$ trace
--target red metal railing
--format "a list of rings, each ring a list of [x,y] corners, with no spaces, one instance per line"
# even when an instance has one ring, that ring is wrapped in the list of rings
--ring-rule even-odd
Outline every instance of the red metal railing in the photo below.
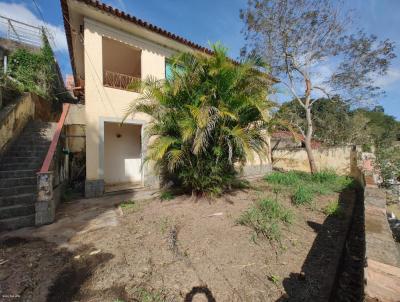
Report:
[[[49,169],[55,153],[60,136],[66,117],[69,109],[70,105],[69,103],[64,103],[62,113],[59,120],[57,124],[56,130],[54,134],[49,148],[39,173],[44,173],[49,172]]]
[[[130,84],[140,81],[140,79],[136,77],[129,75],[111,71],[105,70],[104,73],[104,85],[109,87],[121,89],[126,90],[130,90],[129,87]]]

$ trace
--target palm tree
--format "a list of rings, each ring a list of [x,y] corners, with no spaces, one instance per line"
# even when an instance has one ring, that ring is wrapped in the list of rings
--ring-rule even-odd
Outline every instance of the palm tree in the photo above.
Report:
[[[147,136],[154,138],[148,149],[146,161],[153,161],[161,177],[162,182],[171,181],[193,194],[212,193],[217,194],[230,187],[236,178],[237,172],[248,160],[252,160],[256,155],[264,159],[267,152],[266,130],[269,122],[268,112],[272,104],[267,98],[268,90],[270,86],[270,79],[250,60],[238,64],[227,57],[227,50],[219,45],[213,45],[214,56],[189,53],[182,53],[173,58],[171,78],[161,81],[150,77],[133,87],[140,90],[142,96],[131,103],[126,116],[136,112],[142,112],[152,116],[152,121],[146,129]]]

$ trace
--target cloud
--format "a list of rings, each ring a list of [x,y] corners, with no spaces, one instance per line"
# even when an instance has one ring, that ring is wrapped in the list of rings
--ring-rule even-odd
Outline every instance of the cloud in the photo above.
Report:
[[[35,26],[44,26],[48,31],[50,35],[50,39],[54,41],[54,44],[51,40],[52,47],[55,51],[66,52],[67,50],[67,43],[65,34],[63,26],[57,26],[43,21],[32,12],[26,5],[17,3],[10,3],[0,2],[0,9],[1,15],[9,18],[29,24]],[[4,31],[4,26],[0,25],[0,31]]]
[[[389,68],[389,69],[386,75],[384,76],[378,77],[375,82],[375,85],[382,88],[387,88],[397,82],[397,84],[400,84],[400,83],[398,83],[400,80],[400,68]]]

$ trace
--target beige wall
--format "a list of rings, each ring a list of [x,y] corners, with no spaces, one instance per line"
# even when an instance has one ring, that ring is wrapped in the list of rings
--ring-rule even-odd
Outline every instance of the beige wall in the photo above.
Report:
[[[104,179],[106,184],[114,184],[130,182],[141,182],[142,178],[141,169],[141,125],[123,124],[106,122],[104,128],[104,141],[105,145],[104,152]]]
[[[345,146],[343,147],[320,148],[313,151],[317,166],[320,170],[327,169],[332,169],[341,174],[350,174],[352,169],[352,146]],[[272,155],[273,161],[273,167],[288,171],[291,170],[310,172],[307,154],[304,148],[300,148],[298,149],[289,149],[275,150]]]
[[[12,104],[2,109],[0,113],[0,154],[4,152],[8,146],[12,139],[17,137],[23,129],[28,121],[34,117],[35,111],[35,104],[32,98],[31,94],[25,93],[19,100]]]
[[[103,65],[104,71],[110,71],[119,73],[129,75],[140,78],[141,72],[141,53],[140,49],[135,48],[129,45],[107,38],[103,38],[102,44],[103,46]]]
[[[85,31],[84,36],[86,49],[84,53],[85,57],[85,109],[86,131],[86,151],[90,156],[86,156],[86,176],[88,180],[104,179],[104,172],[102,168],[104,165],[104,155],[102,154],[104,131],[104,121],[121,121],[125,114],[127,108],[139,95],[138,93],[105,87],[104,88],[102,76],[103,68],[102,45],[103,37],[109,37],[136,48],[141,49],[141,74],[143,79],[148,76],[152,76],[160,79],[164,78],[165,70],[165,58],[172,55],[171,51],[149,41],[146,41],[129,34],[107,26],[91,19],[85,18]],[[137,114],[128,118],[140,124],[146,124],[151,118],[144,114]]]

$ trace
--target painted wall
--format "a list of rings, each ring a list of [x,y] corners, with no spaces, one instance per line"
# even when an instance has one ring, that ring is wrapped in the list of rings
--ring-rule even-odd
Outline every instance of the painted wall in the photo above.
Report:
[[[345,175],[352,173],[352,163],[353,159],[352,148],[351,146],[345,146],[341,147],[320,148],[313,150],[317,166],[320,169],[334,169],[337,173]],[[272,164],[274,168],[278,168],[286,171],[293,170],[308,172],[310,171],[307,154],[304,148],[296,148],[294,149],[285,149],[275,150],[272,154]]]
[[[7,148],[14,138],[18,137],[21,132],[29,120],[33,118],[35,113],[35,104],[30,93],[26,93],[17,101],[11,104],[4,108],[0,112],[0,154],[6,151]]]
[[[131,182],[141,182],[142,179],[141,174],[141,125],[123,124],[121,127],[120,123],[114,123],[106,122],[104,129],[104,141],[105,145],[104,154],[104,179],[106,184],[115,184]]]
[[[85,24],[84,41],[86,48],[84,53],[85,57],[85,110],[86,132],[86,152],[91,156],[86,156],[86,174],[87,180],[91,180],[104,179],[104,162],[104,155],[99,153],[104,151],[103,141],[104,137],[104,121],[122,121],[128,107],[135,99],[139,97],[137,93],[103,86],[103,58],[102,51],[103,37],[111,38],[141,50],[141,71],[142,79],[151,76],[161,79],[164,78],[165,70],[165,57],[172,56],[172,51],[153,43],[100,23],[91,19],[85,18]],[[144,124],[150,121],[150,117],[144,114],[136,114],[128,119]]]

